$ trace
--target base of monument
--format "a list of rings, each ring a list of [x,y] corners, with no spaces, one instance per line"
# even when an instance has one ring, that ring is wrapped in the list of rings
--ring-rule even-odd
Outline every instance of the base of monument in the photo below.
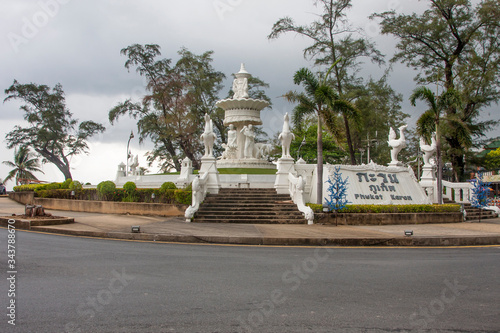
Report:
[[[276,169],[276,165],[270,162],[265,161],[257,159],[251,159],[233,160],[224,160],[217,160],[217,168],[245,168],[268,169]]]

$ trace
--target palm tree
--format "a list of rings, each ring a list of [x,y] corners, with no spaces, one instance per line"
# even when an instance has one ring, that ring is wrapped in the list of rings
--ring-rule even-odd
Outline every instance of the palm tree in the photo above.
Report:
[[[459,94],[455,90],[449,89],[439,96],[435,96],[433,92],[428,87],[418,87],[413,92],[410,98],[411,105],[416,106],[416,100],[422,100],[428,105],[429,109],[422,114],[417,121],[417,133],[428,141],[434,131],[436,134],[436,148],[437,170],[437,199],[438,203],[442,203],[442,174],[441,139],[442,136],[446,137],[446,133],[452,131],[455,133],[455,137],[458,137],[463,147],[470,147],[472,143],[470,131],[467,125],[458,117],[446,114],[446,110],[450,108],[459,108],[461,103]]]
[[[313,114],[317,116],[318,125],[317,134],[317,204],[322,204],[323,188],[323,143],[322,134],[323,128],[322,123],[324,122],[327,128],[333,135],[337,139],[341,136],[341,132],[337,123],[338,121],[336,116],[338,112],[349,114],[357,114],[357,110],[352,104],[347,101],[340,99],[338,95],[326,81],[329,74],[335,64],[334,63],[323,79],[316,77],[308,68],[303,68],[297,71],[294,76],[294,83],[298,85],[303,85],[305,92],[299,93],[291,91],[283,96],[290,102],[296,102],[299,104],[294,108],[293,119],[294,126],[299,129],[305,117]]]
[[[18,150],[15,150],[14,157],[14,162],[8,161],[3,161],[3,165],[4,164],[15,169],[10,171],[8,175],[4,180],[4,182],[15,178],[16,182],[16,185],[27,183],[28,180],[37,180],[37,178],[32,172],[43,172],[40,168],[38,158],[36,158],[34,154],[30,152],[27,147],[22,147]]]

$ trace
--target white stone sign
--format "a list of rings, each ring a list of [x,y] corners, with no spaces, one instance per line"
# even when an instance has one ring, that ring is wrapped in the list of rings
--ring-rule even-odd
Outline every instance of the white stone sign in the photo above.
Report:
[[[399,167],[387,167],[369,163],[371,164],[358,166],[340,165],[340,171],[342,174],[342,180],[348,177],[347,198],[350,204],[431,204],[423,189],[419,184],[411,168]],[[334,172],[334,165],[327,165],[325,179]],[[328,197],[328,184],[324,184],[324,195]]]

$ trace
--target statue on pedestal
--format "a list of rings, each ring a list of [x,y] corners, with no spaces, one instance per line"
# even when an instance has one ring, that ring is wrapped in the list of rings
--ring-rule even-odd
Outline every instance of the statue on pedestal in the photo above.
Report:
[[[427,145],[424,138],[420,136],[420,148],[423,153],[424,153],[423,157],[424,161],[424,167],[433,165],[429,159],[433,156],[437,149],[436,139],[436,135],[434,132],[431,137],[431,144]]]
[[[237,132],[233,124],[229,124],[228,136],[228,140],[227,144],[222,144],[222,147],[225,149],[222,155],[219,159],[236,159],[237,157],[237,151],[238,147],[237,140]]]
[[[284,122],[282,132],[280,133],[278,138],[281,140],[282,144],[282,158],[291,158],[290,151],[290,147],[291,143],[295,138],[294,134],[290,132],[289,125],[289,117],[287,112],[284,117]]]
[[[245,126],[243,127],[241,131],[245,136],[244,153],[244,157],[248,159],[250,158],[254,158],[254,157],[255,135],[253,131],[253,125],[249,124],[251,125]]]
[[[213,157],[213,147],[216,137],[215,133],[213,131],[213,122],[208,114],[205,114],[205,128],[204,132],[201,136],[201,140],[203,141],[205,148],[205,157]]]
[[[244,64],[241,64],[241,67],[239,73],[236,73],[235,76],[236,77],[233,82],[233,86],[232,89],[234,93],[233,98],[234,99],[245,99],[249,98],[248,89],[248,80],[249,74],[245,69]]]
[[[404,131],[407,127],[407,125],[399,126],[400,138],[398,139],[395,138],[397,137],[396,133],[392,127],[390,128],[388,145],[392,147],[391,154],[391,161],[389,165],[391,166],[395,166],[403,164],[398,160],[398,155],[401,150],[407,146],[407,144],[405,138]]]

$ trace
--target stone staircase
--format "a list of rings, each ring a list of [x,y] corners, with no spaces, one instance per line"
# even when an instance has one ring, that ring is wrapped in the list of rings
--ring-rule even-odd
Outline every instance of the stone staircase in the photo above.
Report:
[[[237,189],[221,188],[218,194],[208,194],[199,209],[194,218],[194,222],[215,223],[236,223],[259,224],[308,224],[303,215],[292,201],[289,195],[285,194],[277,194],[276,189]]]
[[[482,210],[478,208],[472,207],[470,203],[464,203],[464,208],[466,212],[466,219],[467,221],[474,220],[479,220],[480,217],[482,219],[480,220],[487,219],[492,219],[497,217],[495,213],[496,212],[494,212],[490,210]],[[452,204],[457,202],[444,198],[443,199],[443,204],[447,204],[451,203]]]

